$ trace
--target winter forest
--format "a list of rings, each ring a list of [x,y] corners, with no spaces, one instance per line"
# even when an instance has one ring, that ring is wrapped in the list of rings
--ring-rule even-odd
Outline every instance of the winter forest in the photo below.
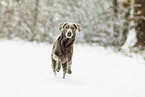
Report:
[[[145,48],[145,0],[0,0],[0,60],[1,58],[0,67],[0,97],[71,97],[145,97]],[[72,75],[67,74],[66,79],[62,79],[62,70],[54,77],[51,66],[51,53],[53,44],[61,33],[59,30],[59,25],[64,22],[76,23],[81,25],[81,32],[77,32],[73,55],[72,68]]]
[[[0,3],[0,38],[4,38],[9,39],[18,38],[30,41],[44,42],[53,43],[56,38],[59,34],[58,27],[60,22],[71,22],[78,23],[82,25],[82,33],[79,33],[77,41],[79,43],[89,43],[87,44],[95,43],[104,46],[111,46],[120,48],[125,45],[133,51],[134,46],[140,50],[144,50],[145,42],[145,31],[144,27],[145,23],[145,6],[144,8],[145,1],[143,0],[86,0],[78,0],[80,1],[72,0],[73,1],[67,0],[11,0],[1,0]]]

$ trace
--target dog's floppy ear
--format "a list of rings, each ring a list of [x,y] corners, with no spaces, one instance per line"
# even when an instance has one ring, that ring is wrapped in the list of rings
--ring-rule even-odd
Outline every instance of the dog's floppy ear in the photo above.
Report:
[[[59,30],[61,31],[63,27],[64,23],[60,23],[59,26]]]
[[[79,24],[74,24],[75,27],[80,33],[81,29],[81,25]]]
[[[64,22],[66,23],[60,23],[59,28],[60,32],[62,29],[62,28],[68,23]]]
[[[80,33],[81,30],[81,25],[79,24],[77,24],[77,28]]]

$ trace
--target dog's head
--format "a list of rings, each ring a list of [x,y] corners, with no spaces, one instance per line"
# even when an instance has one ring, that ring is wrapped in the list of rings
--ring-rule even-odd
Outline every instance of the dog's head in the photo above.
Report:
[[[81,29],[81,26],[79,24],[71,23],[60,23],[59,29],[62,33],[63,36],[67,38],[70,38],[75,37],[76,33],[76,31],[77,29],[80,33]]]

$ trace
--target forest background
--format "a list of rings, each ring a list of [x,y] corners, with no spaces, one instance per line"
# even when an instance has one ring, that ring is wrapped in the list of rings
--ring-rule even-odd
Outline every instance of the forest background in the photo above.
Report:
[[[143,55],[145,48],[145,0],[64,0],[9,0],[0,0],[0,39],[11,39],[18,38],[29,41],[43,42],[47,42],[52,44],[57,38],[60,33],[58,29],[59,23],[64,22],[72,22],[77,23],[82,25],[82,31],[77,33],[77,43],[97,44],[106,47],[110,46],[118,49],[117,50],[125,52],[125,54],[132,52],[140,53]]]

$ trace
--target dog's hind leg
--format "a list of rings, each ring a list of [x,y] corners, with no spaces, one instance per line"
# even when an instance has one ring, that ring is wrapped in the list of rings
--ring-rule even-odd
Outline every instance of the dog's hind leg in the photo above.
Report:
[[[65,78],[67,67],[67,61],[66,63],[62,64],[63,72],[63,78]]]

